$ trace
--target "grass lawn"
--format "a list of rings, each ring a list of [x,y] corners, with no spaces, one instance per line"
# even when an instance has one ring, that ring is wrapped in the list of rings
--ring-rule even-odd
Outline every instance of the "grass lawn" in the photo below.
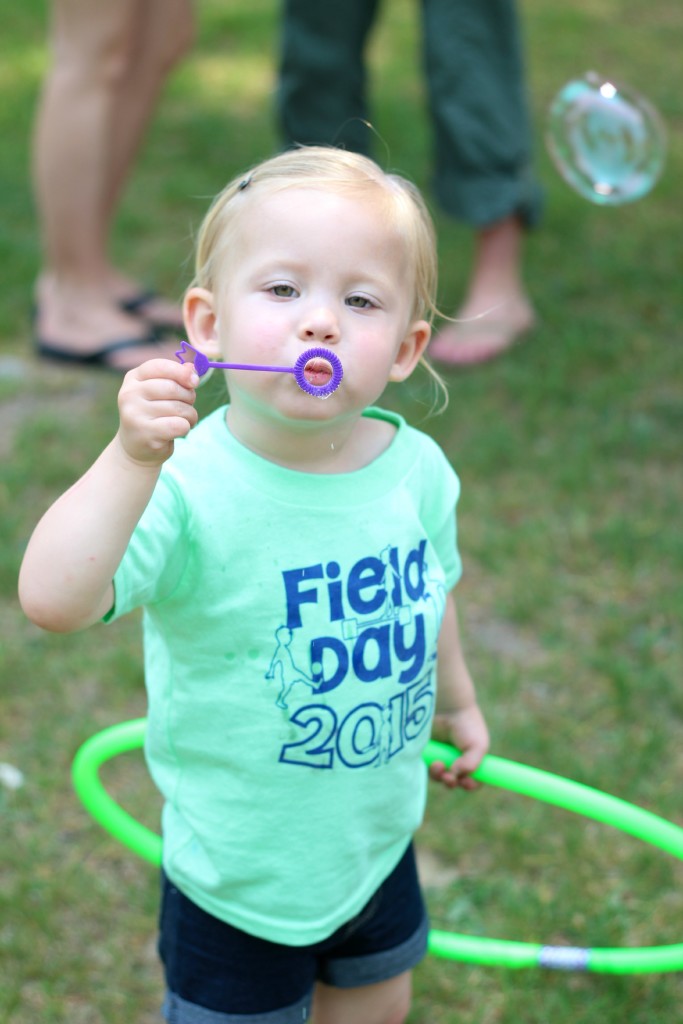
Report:
[[[538,170],[548,193],[544,225],[529,238],[525,266],[542,324],[525,344],[488,367],[449,375],[450,407],[440,418],[424,419],[429,396],[420,380],[388,393],[385,400],[438,438],[461,475],[460,540],[466,570],[459,594],[467,652],[494,735],[493,752],[589,783],[683,825],[682,482],[683,373],[681,261],[682,93],[679,73],[683,34],[679,0],[527,0],[523,5],[532,103],[538,132]],[[45,65],[45,2],[26,0],[4,11],[0,71],[0,251],[4,280],[0,299],[0,760],[24,773],[20,788],[0,783],[0,1023],[5,1024],[150,1024],[158,1020],[161,980],[154,947],[157,880],[154,871],[110,840],[81,810],[70,787],[69,765],[81,741],[103,726],[145,713],[138,618],[68,637],[46,635],[24,620],[16,600],[16,576],[25,541],[42,510],[89,464],[115,429],[116,376],[37,364],[30,351],[29,306],[40,252],[29,177],[31,119]],[[683,941],[683,865],[622,833],[490,787],[470,796],[433,790],[419,845],[432,859],[429,899],[435,926],[473,934],[581,946],[639,946]],[[194,52],[170,83],[125,199],[113,244],[120,264],[171,295],[180,295],[190,276],[191,240],[210,198],[232,175],[276,148],[273,105],[279,6],[274,0],[234,3],[206,0],[198,5],[199,35]],[[480,968],[430,959],[416,971],[412,1024],[669,1024],[681,1018],[681,975],[616,976]],[[569,191],[553,169],[541,143],[546,108],[563,82],[593,67],[645,91],[669,124],[670,148],[665,175],[649,198],[617,209],[598,209]],[[372,44],[375,120],[390,162],[429,191],[430,145],[418,59],[417,4],[392,0]],[[470,232],[436,212],[440,244],[443,309],[455,310],[466,279],[471,250]],[[132,754],[107,767],[107,785],[155,828],[159,806],[140,758]]]

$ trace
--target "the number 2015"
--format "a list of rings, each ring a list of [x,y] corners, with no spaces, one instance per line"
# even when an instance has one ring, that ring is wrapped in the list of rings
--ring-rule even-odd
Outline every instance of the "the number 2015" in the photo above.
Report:
[[[289,720],[305,733],[300,740],[283,745],[279,758],[280,762],[324,769],[333,768],[336,757],[348,768],[358,768],[389,760],[420,734],[431,719],[434,697],[431,678],[424,679],[396,695],[385,705],[370,701],[357,705],[340,722],[336,713],[331,707],[321,704],[309,704],[297,710]]]

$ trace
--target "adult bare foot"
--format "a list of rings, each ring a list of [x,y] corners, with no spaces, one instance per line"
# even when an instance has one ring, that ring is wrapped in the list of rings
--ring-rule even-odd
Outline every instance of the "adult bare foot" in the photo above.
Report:
[[[502,354],[522,338],[534,327],[536,320],[533,308],[527,300],[519,296],[512,299],[499,301],[488,306],[483,312],[473,313],[464,308],[456,316],[455,321],[444,326],[437,332],[428,350],[430,359],[445,365],[458,366],[476,365],[493,359]]]
[[[523,225],[516,216],[511,216],[478,231],[476,239],[475,260],[465,301],[453,321],[440,330],[430,345],[429,354],[434,360],[447,365],[460,366],[477,364],[494,358],[508,349],[534,326],[535,314],[522,283],[520,266]]]

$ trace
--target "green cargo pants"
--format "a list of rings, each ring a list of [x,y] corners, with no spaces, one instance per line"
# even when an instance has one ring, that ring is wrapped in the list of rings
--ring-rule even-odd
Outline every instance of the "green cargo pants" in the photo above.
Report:
[[[526,99],[520,30],[514,0],[421,0],[424,66],[433,131],[434,193],[445,212],[479,228],[516,213],[528,227],[540,217],[541,192],[531,167],[531,129]],[[286,144],[331,144],[369,153],[373,134],[363,122],[371,119],[367,106],[365,45],[379,8],[379,0],[284,0],[278,108],[282,133]]]

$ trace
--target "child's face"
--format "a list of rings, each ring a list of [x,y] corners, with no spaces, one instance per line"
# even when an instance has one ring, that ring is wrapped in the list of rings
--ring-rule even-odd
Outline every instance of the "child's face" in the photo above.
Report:
[[[337,391],[324,401],[301,391],[292,374],[228,371],[231,407],[277,419],[320,422],[359,412],[377,400],[389,379],[402,380],[414,367],[412,339],[417,335],[421,353],[430,333],[425,321],[411,322],[414,282],[401,237],[387,223],[381,203],[339,195],[316,189],[294,188],[259,198],[258,185],[243,199],[250,205],[243,211],[236,244],[221,269],[212,302],[217,319],[216,334],[222,360],[293,366],[298,356],[308,348],[322,346],[333,350],[342,362],[344,377]]]

